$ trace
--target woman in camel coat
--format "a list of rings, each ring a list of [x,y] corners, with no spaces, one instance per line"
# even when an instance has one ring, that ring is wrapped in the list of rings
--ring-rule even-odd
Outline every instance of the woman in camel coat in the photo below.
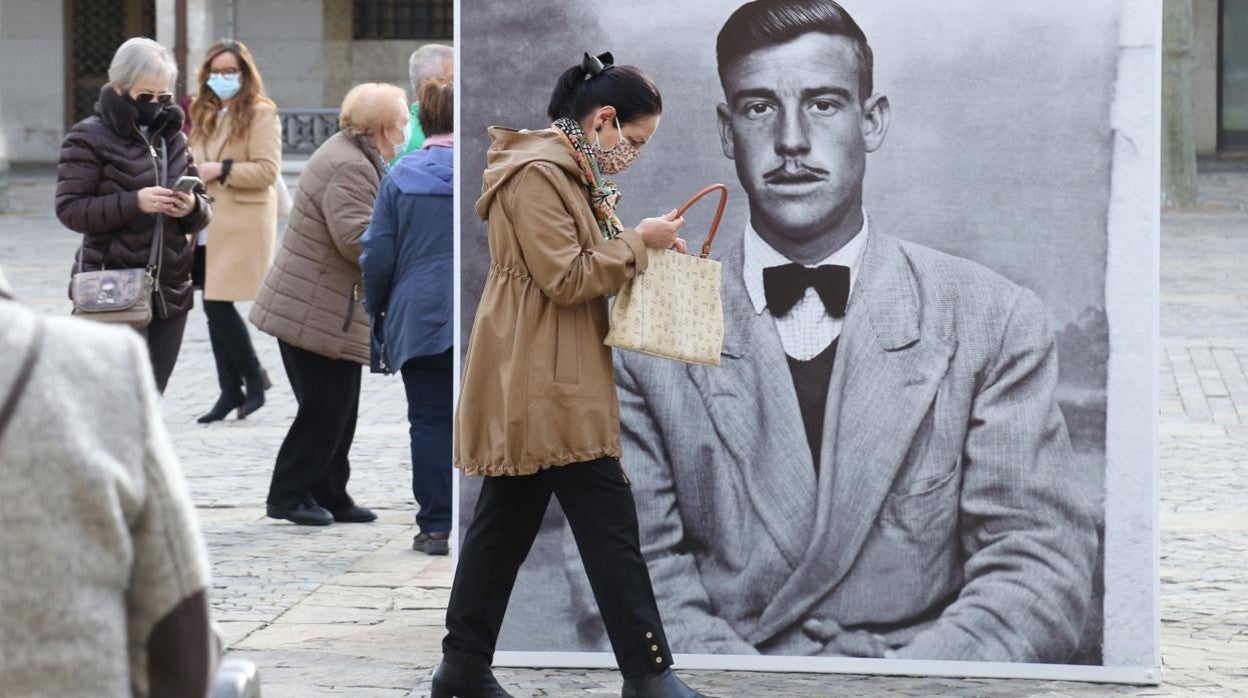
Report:
[[[256,356],[246,325],[233,302],[254,300],[273,259],[277,218],[277,196],[273,185],[279,175],[281,155],[281,133],[275,105],[264,94],[263,83],[250,52],[240,41],[222,40],[209,47],[200,68],[198,97],[191,108],[191,148],[215,205],[214,222],[199,236],[195,259],[195,280],[202,290],[221,394],[212,409],[197,420],[202,423],[218,421],[235,409],[241,419],[264,405],[264,391],[271,385]]]

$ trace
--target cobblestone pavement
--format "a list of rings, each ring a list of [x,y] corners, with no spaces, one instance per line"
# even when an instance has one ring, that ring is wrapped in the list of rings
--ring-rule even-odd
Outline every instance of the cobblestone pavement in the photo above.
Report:
[[[365,375],[360,423],[353,453],[352,493],[360,503],[380,510],[377,524],[306,529],[264,518],[263,503],[273,459],[295,407],[272,338],[253,333],[261,359],[275,384],[266,407],[248,419],[202,426],[193,420],[216,399],[215,375],[202,314],[197,309],[189,322],[186,342],[162,407],[199,510],[213,562],[215,613],[231,652],[253,659],[260,667],[266,698],[322,696],[394,697],[428,695],[428,675],[436,660],[449,584],[449,560],[428,558],[408,550],[412,530],[404,394],[399,379]],[[1248,175],[1220,174],[1202,177],[1203,206],[1197,211],[1165,214],[1162,249],[1161,451],[1162,501],[1162,635],[1166,674],[1160,687],[1128,687],[1059,682],[968,680],[731,672],[684,672],[689,682],[720,696],[945,695],[991,696],[1222,695],[1248,693],[1248,355],[1248,211]],[[14,213],[0,217],[0,265],[21,296],[46,313],[66,313],[65,287],[76,236],[63,230],[50,213],[52,193],[49,172],[18,172],[10,180]],[[619,677],[610,671],[499,669],[500,680],[518,696],[618,695]]]

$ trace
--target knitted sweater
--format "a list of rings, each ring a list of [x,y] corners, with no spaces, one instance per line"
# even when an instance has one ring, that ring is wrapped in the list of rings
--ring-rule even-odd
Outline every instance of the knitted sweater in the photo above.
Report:
[[[136,332],[71,318],[41,318],[16,302],[0,299],[0,404],[9,395],[37,324],[44,326],[43,345],[28,385],[0,442],[0,691],[3,695],[99,698],[139,696],[205,696],[210,684],[217,647],[208,624],[208,565],[205,548],[177,461],[162,423],[148,358]]]

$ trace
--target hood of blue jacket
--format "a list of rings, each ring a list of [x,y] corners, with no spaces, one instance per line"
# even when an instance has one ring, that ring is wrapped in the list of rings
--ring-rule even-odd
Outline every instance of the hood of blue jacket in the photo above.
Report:
[[[402,193],[417,195],[452,195],[454,174],[453,165],[453,149],[445,147],[433,147],[410,153],[402,158],[390,171],[388,175]]]

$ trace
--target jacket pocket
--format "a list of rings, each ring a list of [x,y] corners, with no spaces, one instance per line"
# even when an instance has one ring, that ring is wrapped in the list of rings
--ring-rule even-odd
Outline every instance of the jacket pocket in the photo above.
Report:
[[[955,466],[950,472],[907,484],[903,489],[888,493],[881,517],[886,530],[890,529],[904,533],[910,540],[918,540],[930,537],[946,537],[957,520],[960,502],[960,469]]]
[[[345,332],[349,331],[353,318],[358,298],[358,284],[353,284],[350,296],[348,297],[346,314],[344,322],[342,326],[342,331]]]
[[[253,204],[266,204],[269,200],[269,189],[238,189],[232,191],[233,199],[236,203]]]
[[[575,384],[579,382],[579,357],[577,329],[579,321],[577,309],[559,307],[556,314],[557,336],[554,379],[556,383]]]

